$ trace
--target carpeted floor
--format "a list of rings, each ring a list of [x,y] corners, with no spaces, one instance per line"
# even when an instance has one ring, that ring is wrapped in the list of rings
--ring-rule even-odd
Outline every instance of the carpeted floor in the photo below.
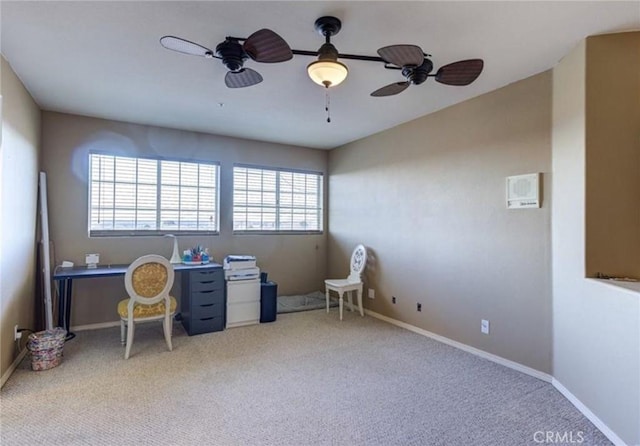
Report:
[[[63,364],[44,372],[30,372],[27,358],[0,392],[1,414],[0,443],[4,446],[41,444],[46,445],[459,445],[534,445],[542,432],[570,433],[573,439],[583,439],[582,445],[610,445],[606,438],[549,384],[443,344],[377,320],[346,311],[344,321],[339,322],[337,311],[321,310],[279,315],[276,322],[232,329],[216,333],[188,337],[178,323],[174,327],[174,352],[167,352],[159,324],[138,326],[130,360],[124,361],[117,328],[81,332],[65,346]]]

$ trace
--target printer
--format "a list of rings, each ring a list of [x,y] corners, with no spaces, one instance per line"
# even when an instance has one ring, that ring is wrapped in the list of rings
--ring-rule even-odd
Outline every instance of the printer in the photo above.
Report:
[[[257,264],[255,256],[245,255],[229,255],[224,258],[223,262],[223,266],[225,270],[230,269],[238,269],[255,268]]]
[[[256,260],[255,256],[241,255],[229,255],[224,258],[223,265],[226,280],[229,281],[248,280],[259,279],[260,275],[260,271],[256,264]]]

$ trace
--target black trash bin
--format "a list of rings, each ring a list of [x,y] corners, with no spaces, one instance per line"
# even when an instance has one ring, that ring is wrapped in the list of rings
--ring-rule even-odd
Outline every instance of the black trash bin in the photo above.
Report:
[[[270,281],[268,282],[261,283],[260,323],[272,322],[276,320],[277,312],[277,283]]]

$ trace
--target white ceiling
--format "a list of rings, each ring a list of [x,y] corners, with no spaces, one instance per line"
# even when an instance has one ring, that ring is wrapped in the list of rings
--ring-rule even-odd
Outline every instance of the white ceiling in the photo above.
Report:
[[[397,125],[549,69],[586,36],[640,28],[640,1],[561,2],[451,2],[305,1],[119,2],[1,1],[1,51],[42,109],[324,149],[332,148]],[[461,59],[482,58],[485,62],[484,72],[468,87],[445,86],[430,79],[420,86],[413,86],[397,96],[374,98],[369,93],[389,83],[404,80],[398,71],[385,70],[381,63],[345,60],[350,72],[346,82],[330,90],[332,123],[326,123],[324,90],[308,78],[305,66],[315,59],[301,55],[280,64],[261,64],[250,60],[244,65],[260,72],[265,81],[252,87],[231,90],[224,85],[225,68],[219,60],[186,55],[164,49],[158,42],[161,35],[176,35],[212,49],[227,36],[246,37],[260,28],[270,28],[282,36],[293,49],[317,51],[324,39],[313,29],[315,19],[326,14],[342,19],[342,30],[331,40],[341,53],[377,56],[376,49],[390,44],[415,44],[431,55],[436,68]]]

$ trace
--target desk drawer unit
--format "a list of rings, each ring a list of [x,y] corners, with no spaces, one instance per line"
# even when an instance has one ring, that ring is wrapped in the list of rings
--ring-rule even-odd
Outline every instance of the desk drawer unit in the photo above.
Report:
[[[227,282],[227,308],[226,306],[227,316],[226,327],[228,328],[259,323],[260,315],[260,284],[258,279],[253,280],[247,280],[231,281]]]
[[[182,274],[182,299],[181,303],[182,313],[182,323],[189,335],[193,335],[224,330],[225,323],[225,291],[223,270],[217,266],[213,268],[201,269]]]

